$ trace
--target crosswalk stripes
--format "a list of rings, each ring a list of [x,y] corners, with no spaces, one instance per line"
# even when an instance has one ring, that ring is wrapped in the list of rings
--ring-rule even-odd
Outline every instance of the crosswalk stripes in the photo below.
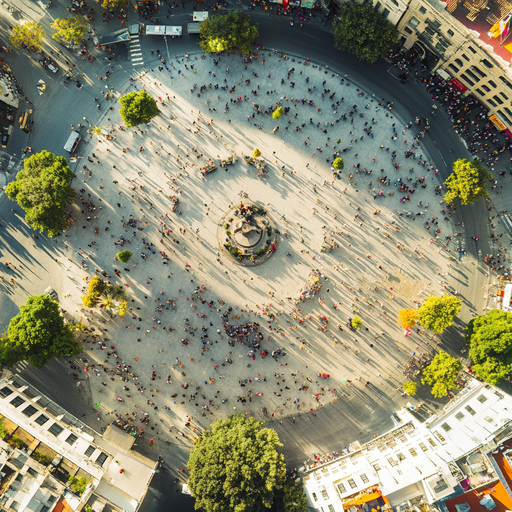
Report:
[[[142,53],[138,36],[134,36],[131,40],[129,49],[130,51],[130,57],[132,62],[132,66],[142,65],[144,64],[142,56]]]

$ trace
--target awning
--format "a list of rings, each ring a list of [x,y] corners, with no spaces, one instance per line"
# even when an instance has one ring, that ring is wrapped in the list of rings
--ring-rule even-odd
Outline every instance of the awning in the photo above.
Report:
[[[345,510],[353,505],[360,505],[369,501],[380,498],[381,494],[377,492],[373,493],[367,494],[361,494],[354,498],[343,502],[343,506],[344,510]]]

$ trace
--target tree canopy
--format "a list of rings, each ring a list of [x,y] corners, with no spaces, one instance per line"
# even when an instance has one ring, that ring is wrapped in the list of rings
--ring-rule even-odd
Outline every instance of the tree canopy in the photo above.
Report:
[[[189,459],[188,466],[190,473],[189,486],[195,499],[195,508],[211,512],[259,512],[264,508],[270,508],[279,491],[283,488],[286,476],[284,458],[276,449],[282,446],[274,429],[262,428],[263,422],[240,415],[233,415],[225,420],[215,421],[211,426],[211,430],[206,431],[197,440]]]
[[[346,4],[341,7],[333,28],[335,45],[337,49],[349,51],[358,58],[372,63],[387,56],[392,47],[398,41],[399,33],[393,24],[374,9],[373,5],[351,4]]]
[[[0,341],[0,366],[12,366],[18,362],[26,360],[33,368],[42,368],[52,357],[75,356],[82,352],[81,345],[77,342],[70,326],[65,323],[59,309],[59,304],[48,295],[30,296],[25,305],[21,306],[19,314],[11,319],[8,329],[8,336]]]
[[[9,38],[14,47],[18,49],[25,49],[31,51],[37,51],[41,49],[43,45],[43,41],[46,36],[43,27],[38,23],[34,21],[31,21],[14,27]]]
[[[417,321],[418,317],[418,310],[412,309],[403,309],[399,311],[397,323],[404,329],[409,329],[415,325]]]
[[[344,168],[344,162],[342,158],[338,157],[334,160],[333,165],[333,167],[338,170],[343,170]]]
[[[30,228],[42,231],[48,231],[49,236],[53,237],[66,228],[68,224],[65,215],[65,206],[74,199],[74,191],[70,185],[73,174],[65,158],[46,151],[42,151],[24,160],[24,169],[19,172],[15,181],[10,183],[6,188],[6,193],[10,200],[15,200],[26,213],[25,219]]]
[[[304,493],[304,486],[301,480],[294,481],[290,478],[287,478],[282,487],[277,493],[274,503],[273,512],[308,512],[307,496]]]
[[[102,8],[109,10],[116,9],[118,8],[122,10],[128,9],[129,5],[129,4],[128,0],[103,0],[102,5],[101,3]]]
[[[283,107],[281,106],[279,107],[273,111],[272,116],[273,119],[278,119],[282,117],[283,115]]]
[[[492,174],[488,172],[487,168],[482,165],[478,159],[471,161],[464,158],[456,160],[453,164],[452,172],[448,177],[444,184],[448,190],[444,198],[447,203],[452,203],[455,199],[459,199],[462,205],[467,205],[475,202],[482,198],[487,198],[489,195],[487,188],[490,182],[493,178]]]
[[[157,116],[160,111],[154,98],[148,94],[144,89],[138,92],[133,91],[118,99],[122,106],[120,114],[125,124],[129,128],[141,125],[147,123],[153,118]]]
[[[132,252],[128,250],[124,250],[117,253],[116,256],[119,261],[123,263],[127,263],[131,258],[133,254],[132,253]]]
[[[495,385],[512,372],[512,314],[499,309],[490,310],[486,315],[481,315],[471,320],[466,327],[465,339],[469,346],[469,356],[475,364],[471,367],[479,378],[491,384]]]
[[[431,385],[432,387],[431,393],[435,397],[440,398],[446,396],[449,390],[457,387],[455,382],[459,374],[462,369],[462,365],[460,361],[443,351],[441,351],[435,356],[431,362],[423,371],[422,383]]]
[[[58,18],[51,24],[51,28],[57,31],[52,36],[53,39],[57,41],[63,41],[69,43],[80,43],[83,39],[89,28],[89,22],[82,16],[76,15],[70,18]]]
[[[404,382],[402,383],[402,387],[406,395],[412,396],[416,394],[418,385],[414,382],[408,381],[409,382]]]
[[[457,315],[461,308],[461,299],[444,294],[441,297],[429,296],[422,304],[418,311],[418,320],[421,325],[427,329],[437,334],[441,333],[452,324],[453,318]]]
[[[254,24],[249,15],[245,14],[242,11],[237,10],[230,11],[226,14],[215,14],[208,17],[200,26],[201,42],[199,43],[202,49],[209,53],[213,53],[225,51],[237,50],[244,55],[249,55],[252,43],[259,37],[259,23]]]

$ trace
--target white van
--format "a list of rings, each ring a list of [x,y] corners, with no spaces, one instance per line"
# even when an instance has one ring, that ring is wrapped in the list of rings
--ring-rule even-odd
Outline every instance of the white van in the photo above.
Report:
[[[64,146],[64,150],[70,153],[74,153],[81,139],[80,135],[77,131],[72,131]]]

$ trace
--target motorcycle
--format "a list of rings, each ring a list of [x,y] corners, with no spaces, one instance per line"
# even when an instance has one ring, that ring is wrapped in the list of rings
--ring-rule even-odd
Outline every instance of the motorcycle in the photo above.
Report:
[[[46,89],[46,85],[44,81],[43,80],[39,80],[37,83],[36,87],[37,87],[39,94],[39,95],[43,95],[43,93]]]

